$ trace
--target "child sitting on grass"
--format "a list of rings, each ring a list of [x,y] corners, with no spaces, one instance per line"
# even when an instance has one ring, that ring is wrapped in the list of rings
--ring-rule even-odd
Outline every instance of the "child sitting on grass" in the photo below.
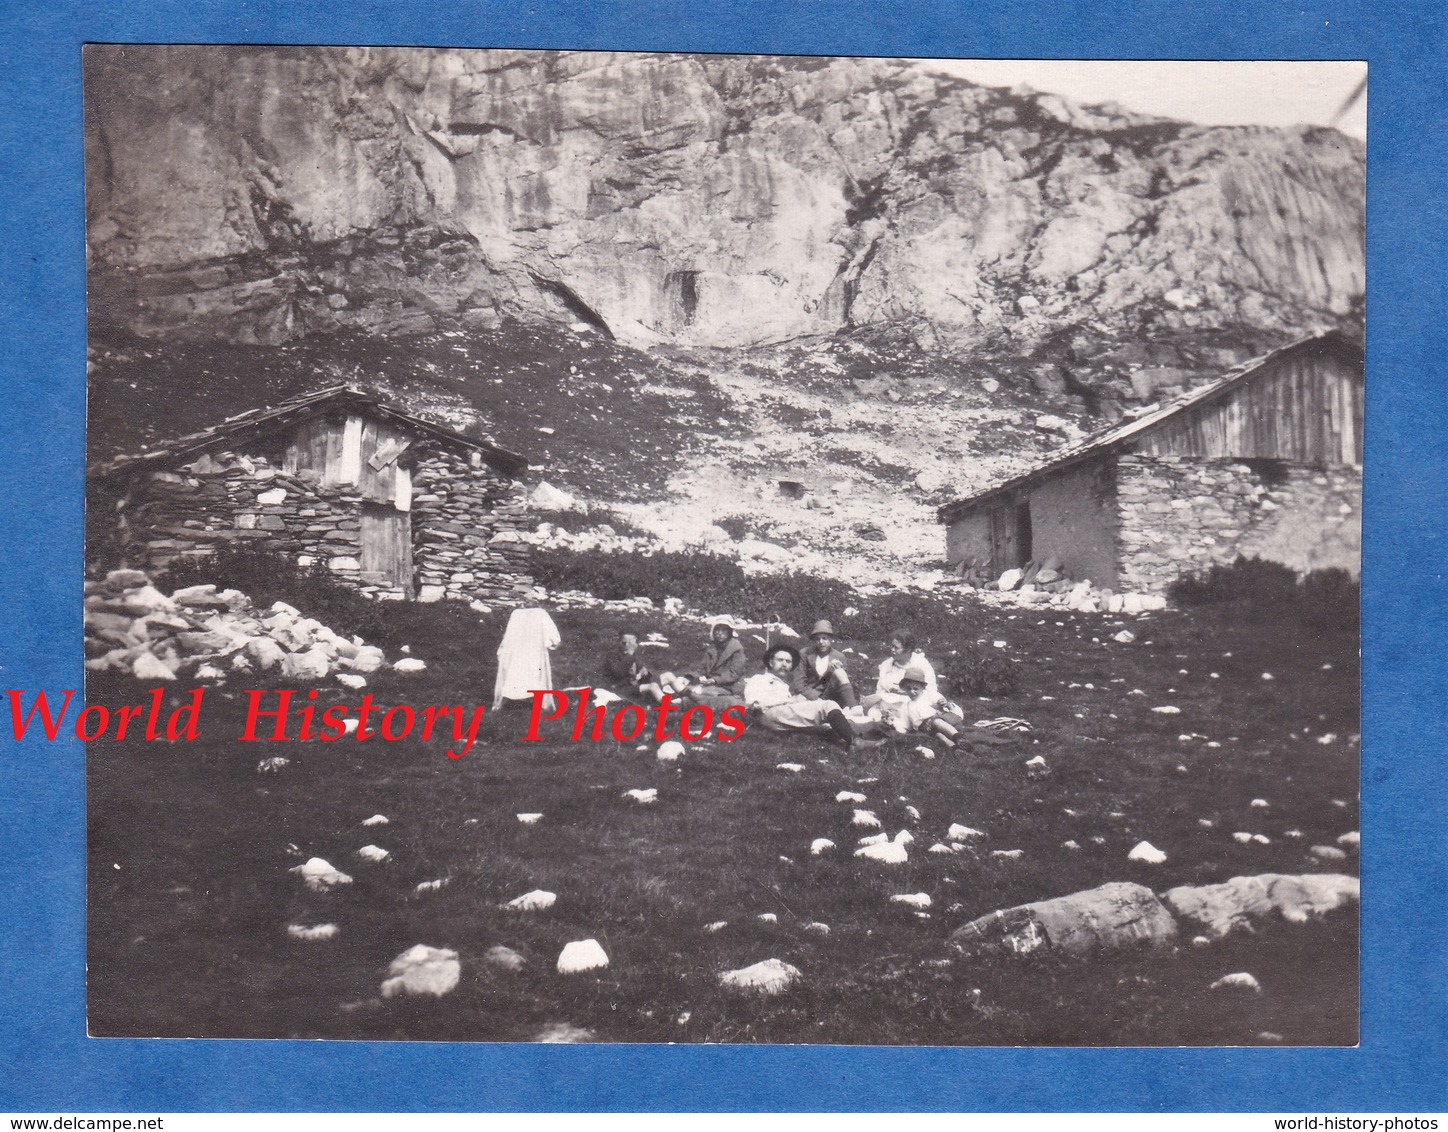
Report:
[[[897,707],[892,714],[892,721],[898,733],[918,732],[937,737],[949,748],[956,748],[960,728],[942,711],[951,712],[953,708],[938,691],[928,690],[926,672],[917,665],[909,665],[900,681],[900,689],[908,698],[906,703]]]

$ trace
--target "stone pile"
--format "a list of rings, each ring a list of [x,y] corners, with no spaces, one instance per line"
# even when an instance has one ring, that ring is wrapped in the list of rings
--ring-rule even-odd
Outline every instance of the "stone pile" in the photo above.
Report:
[[[1049,558],[1006,571],[994,579],[987,577],[981,567],[969,562],[962,563],[959,576],[961,581],[976,588],[984,596],[1023,606],[1048,606],[1080,612],[1139,613],[1165,609],[1166,599],[1158,594],[1132,592],[1118,593],[1109,588],[1097,588],[1088,580],[1077,581],[1064,575],[1057,560]]]
[[[273,672],[282,678],[315,681],[334,674],[355,688],[365,685],[365,676],[387,664],[382,649],[343,636],[281,601],[266,610],[258,610],[244,593],[209,584],[185,587],[168,596],[155,588],[142,570],[113,570],[101,580],[85,582],[84,613],[86,668],[94,672],[121,671],[148,682],[179,679],[219,680],[234,672]]]

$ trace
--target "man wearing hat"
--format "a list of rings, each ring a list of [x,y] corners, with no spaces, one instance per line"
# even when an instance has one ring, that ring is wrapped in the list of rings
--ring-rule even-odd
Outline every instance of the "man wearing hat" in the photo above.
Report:
[[[808,698],[833,700],[845,708],[855,707],[859,702],[842,655],[834,649],[835,634],[830,620],[819,620],[809,634],[812,643],[801,659],[794,673],[794,690]]]
[[[747,705],[758,712],[763,726],[774,731],[804,730],[811,731],[831,731],[847,749],[856,746],[856,733],[837,702],[827,699],[806,697],[793,690],[791,678],[800,660],[800,654],[790,646],[776,643],[766,652],[765,671],[750,677],[744,684],[743,696]]]
[[[706,646],[702,661],[694,671],[678,675],[666,673],[659,679],[662,690],[677,695],[686,695],[696,700],[708,698],[732,698],[737,696],[747,669],[747,659],[732,622],[726,618],[719,618],[711,626],[710,644]]]

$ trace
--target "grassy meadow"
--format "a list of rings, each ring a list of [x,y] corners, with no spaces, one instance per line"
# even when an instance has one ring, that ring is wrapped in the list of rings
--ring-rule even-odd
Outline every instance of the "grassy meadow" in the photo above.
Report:
[[[1140,618],[941,605],[921,596],[914,622],[937,661],[953,648],[999,648],[1021,664],[1018,694],[962,701],[970,718],[1017,715],[1034,729],[982,754],[919,751],[913,740],[848,755],[822,738],[751,729],[735,741],[698,740],[676,764],[658,761],[655,742],[572,742],[562,721],[525,744],[527,711],[488,712],[473,750],[450,761],[446,741],[239,742],[245,687],[276,687],[261,676],[210,687],[196,742],[96,741],[89,745],[89,1028],[94,1035],[532,1041],[1126,1045],[1137,1044],[1353,1044],[1357,1039],[1357,922],[1350,914],[1307,925],[1280,923],[1206,947],[1094,956],[959,959],[946,943],[954,928],[989,911],[1125,879],[1164,889],[1262,873],[1355,872],[1357,858],[1322,863],[1307,851],[1358,828],[1357,631],[1284,619],[1270,625],[1210,608]],[[419,674],[378,673],[366,688],[380,705],[489,703],[504,615],[452,617],[401,604],[389,609],[389,659],[403,642],[429,666]],[[698,622],[588,610],[554,613],[564,640],[554,659],[555,686],[590,684],[619,624],[667,635],[672,647],[650,653],[661,666],[684,665],[700,651],[706,631]],[[457,951],[462,979],[445,997],[381,997],[389,961],[417,943]],[[913,832],[908,864],[891,867],[854,858],[856,806],[876,812],[886,833]],[[771,958],[794,964],[803,978],[776,998],[721,988],[719,974]],[[596,938],[611,960],[605,971],[563,976],[554,967],[565,942]],[[316,855],[355,878],[353,884],[313,893],[289,869]],[[134,680],[92,679],[88,699],[112,705],[140,698]],[[885,650],[879,640],[851,640],[857,681],[868,685]],[[928,853],[955,822],[987,834],[958,853]],[[549,910],[517,913],[500,905],[535,888],[558,894]],[[1224,973],[1251,971],[1263,992],[1208,991]],[[337,925],[329,941],[292,939],[287,925]],[[1126,859],[1142,839],[1168,854],[1159,866]],[[356,706],[362,693],[328,686],[318,700]],[[931,897],[924,914],[889,897],[919,892]],[[368,843],[389,851],[380,863],[356,855]],[[625,791],[651,788],[658,800],[640,805]],[[837,803],[838,791],[864,793],[867,803]],[[262,774],[258,762],[279,755],[289,763]],[[800,610],[798,623],[838,612]],[[813,857],[817,837],[838,847]]]

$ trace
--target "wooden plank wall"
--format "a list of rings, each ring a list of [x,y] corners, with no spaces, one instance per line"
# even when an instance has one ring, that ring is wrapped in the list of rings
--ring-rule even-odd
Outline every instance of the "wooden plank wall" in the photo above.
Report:
[[[388,441],[404,443],[411,439],[410,435],[389,423],[350,416],[344,420],[321,417],[299,424],[286,451],[282,466],[293,476],[303,469],[317,472],[321,486],[356,485],[361,496],[373,502],[390,503],[399,511],[409,511],[411,503],[411,473],[393,460],[379,469],[372,468],[368,460]]]
[[[1360,466],[1362,461],[1362,426],[1363,386],[1361,373],[1341,359],[1329,354],[1315,357],[1301,355],[1288,357],[1223,397],[1182,412],[1140,438],[1135,450],[1144,454],[1226,458],[1265,458],[1312,466]]]
[[[359,490],[363,498],[374,502],[400,504],[405,502],[407,506],[398,506],[397,510],[408,510],[410,506],[410,481],[404,499],[399,497],[399,478],[408,477],[408,473],[398,467],[396,459],[375,470],[369,462],[381,447],[390,441],[404,443],[410,439],[408,434],[387,423],[365,419],[361,425]]]

